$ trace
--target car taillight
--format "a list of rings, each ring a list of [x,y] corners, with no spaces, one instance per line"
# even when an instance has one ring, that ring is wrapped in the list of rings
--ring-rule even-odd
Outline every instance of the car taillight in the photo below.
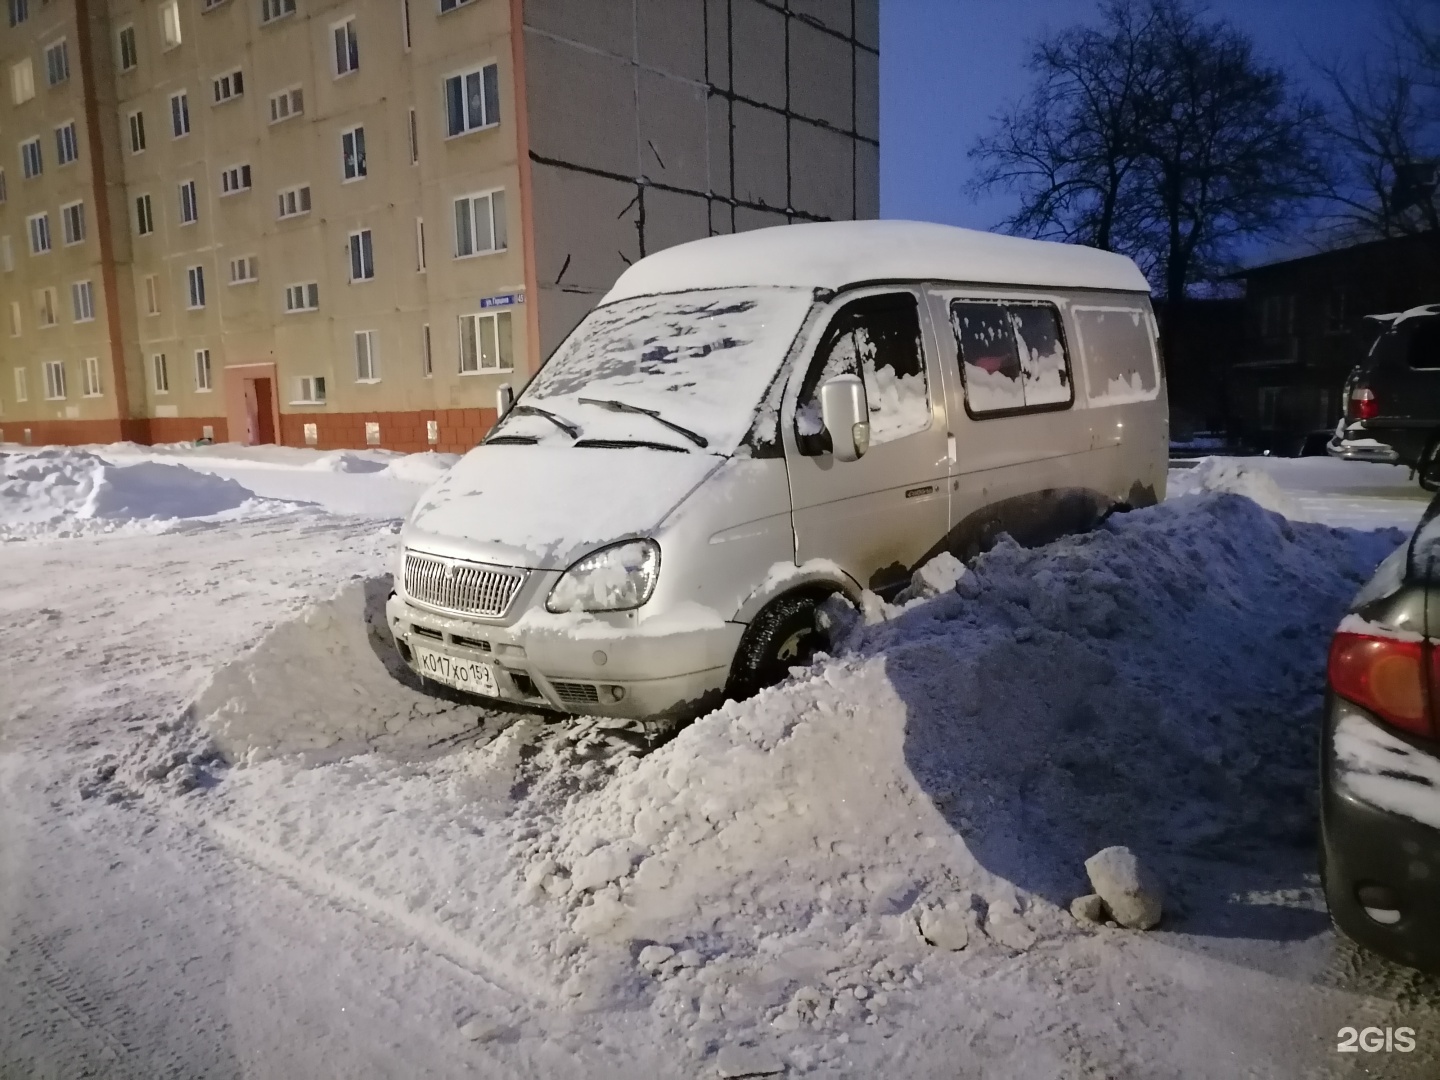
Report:
[[[1328,678],[1334,693],[1366,709],[1391,725],[1414,734],[1429,737],[1435,733],[1429,713],[1432,689],[1440,685],[1440,655],[1427,643],[1345,632],[1335,634],[1329,653]]]
[[[1367,388],[1355,388],[1351,393],[1349,400],[1349,411],[1352,419],[1361,420],[1367,420],[1375,418],[1379,413],[1378,401],[1373,391]]]

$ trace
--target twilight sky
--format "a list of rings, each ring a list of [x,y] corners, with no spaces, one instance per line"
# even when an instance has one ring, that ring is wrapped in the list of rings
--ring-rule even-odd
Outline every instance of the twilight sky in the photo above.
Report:
[[[1031,81],[1025,66],[1031,40],[1045,31],[1095,19],[1096,0],[881,0],[881,216],[921,219],[979,228],[993,228],[1012,206],[1004,196],[975,203],[963,189],[973,170],[966,151],[1003,105],[1024,93]],[[1382,28],[1383,0],[1209,0],[1210,13],[1230,19],[1253,37],[1262,56],[1289,68],[1302,83],[1313,84],[1307,56],[1325,60],[1356,55],[1374,45]]]

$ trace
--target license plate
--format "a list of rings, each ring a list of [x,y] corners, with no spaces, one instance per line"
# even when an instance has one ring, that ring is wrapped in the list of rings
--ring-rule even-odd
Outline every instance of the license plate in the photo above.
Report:
[[[460,690],[492,697],[499,697],[491,665],[476,661],[459,659],[418,646],[413,646],[419,672],[425,677]]]

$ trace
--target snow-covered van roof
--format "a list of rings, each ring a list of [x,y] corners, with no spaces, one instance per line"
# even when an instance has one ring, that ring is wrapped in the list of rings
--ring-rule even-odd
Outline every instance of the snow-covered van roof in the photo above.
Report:
[[[711,237],[674,246],[638,261],[621,275],[602,303],[644,295],[736,286],[794,286],[838,289],[858,282],[892,280],[934,280],[1061,288],[1085,288],[1149,293],[1149,283],[1132,260],[1119,254],[1082,246],[1027,239],[931,223],[891,220],[868,220],[787,225]]]

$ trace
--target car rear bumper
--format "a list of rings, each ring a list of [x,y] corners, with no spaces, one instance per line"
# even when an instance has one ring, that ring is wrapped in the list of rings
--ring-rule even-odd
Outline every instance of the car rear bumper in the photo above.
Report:
[[[1369,439],[1353,441],[1341,438],[1332,438],[1325,449],[1330,456],[1343,460],[1391,464],[1400,464],[1400,455],[1393,447],[1373,439]]]
[[[386,622],[406,663],[420,675],[413,650],[416,645],[462,660],[489,664],[495,679],[499,701],[540,707],[568,713],[638,719],[688,714],[718,704],[729,676],[730,665],[745,627],[737,622],[665,635],[620,632],[596,638],[527,633],[512,628],[447,616],[416,607],[395,592],[386,603]]]
[[[1322,865],[1327,902],[1336,925],[1355,942],[1394,961],[1427,971],[1440,972],[1440,829],[1364,800],[1346,783],[1346,771],[1335,753],[1335,731],[1343,716],[1358,716],[1373,724],[1365,713],[1332,697],[1328,703],[1322,762]],[[1399,919],[1389,923],[1368,912],[1358,893],[1364,887],[1389,889]]]

